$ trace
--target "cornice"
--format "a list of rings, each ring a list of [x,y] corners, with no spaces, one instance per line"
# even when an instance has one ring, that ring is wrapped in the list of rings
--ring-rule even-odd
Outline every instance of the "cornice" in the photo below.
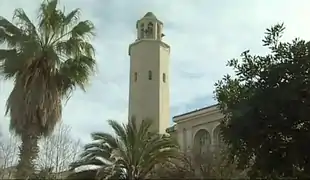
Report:
[[[130,52],[132,46],[139,44],[143,42],[152,42],[161,43],[159,44],[165,48],[170,52],[170,46],[164,42],[160,40],[148,39],[140,39],[138,40],[137,40],[133,43],[129,45],[128,53],[129,57],[131,55]]]
[[[178,123],[184,122],[190,120],[192,120],[194,118],[198,118],[212,115],[218,113],[220,113],[220,109],[215,105],[205,108],[203,108],[199,110],[189,112],[182,115],[177,116],[173,117],[173,122]]]

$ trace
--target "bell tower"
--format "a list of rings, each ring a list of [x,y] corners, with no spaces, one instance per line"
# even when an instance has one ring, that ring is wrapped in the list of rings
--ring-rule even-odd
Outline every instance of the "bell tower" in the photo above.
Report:
[[[170,46],[162,41],[164,34],[162,33],[163,27],[163,23],[159,20],[156,17],[153,13],[149,12],[141,19],[136,22],[137,38],[134,43],[130,44],[129,48],[130,64],[129,113],[129,119],[134,117],[139,125],[143,119],[149,119],[153,121],[151,129],[152,131],[163,134],[165,133],[170,124],[170,98],[169,94],[170,80],[169,72],[170,56]]]

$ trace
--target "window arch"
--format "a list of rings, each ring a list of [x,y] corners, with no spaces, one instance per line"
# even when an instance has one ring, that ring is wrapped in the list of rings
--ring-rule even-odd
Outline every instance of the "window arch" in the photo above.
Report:
[[[211,143],[211,137],[208,131],[204,129],[201,129],[195,134],[194,139],[194,153],[197,155],[199,155],[207,153],[210,149],[209,150]]]
[[[150,39],[151,38],[153,37],[154,27],[153,23],[151,22],[149,22],[147,28],[147,35]]]
[[[144,38],[145,31],[144,30],[144,25],[143,22],[140,26],[140,38]]]
[[[157,39],[161,39],[161,28],[159,23],[157,23]]]
[[[167,74],[163,73],[163,81],[165,84],[166,80],[166,75]]]
[[[148,79],[151,80],[152,80],[152,71],[148,71]]]
[[[138,74],[136,71],[134,74],[134,82],[137,82]]]

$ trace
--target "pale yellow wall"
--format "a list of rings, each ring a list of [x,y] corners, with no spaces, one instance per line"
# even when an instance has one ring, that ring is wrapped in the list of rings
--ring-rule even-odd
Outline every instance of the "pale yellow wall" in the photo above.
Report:
[[[147,17],[138,21],[137,26],[139,30],[139,23],[143,23],[152,22],[155,27],[153,38],[140,38],[139,31],[137,34],[139,35],[134,43],[130,45],[129,49],[130,61],[130,77],[129,100],[129,118],[134,116],[138,122],[144,119],[151,119],[153,122],[152,130],[163,134],[169,126],[170,116],[169,90],[170,78],[169,72],[170,56],[170,47],[162,41],[157,34],[163,31],[155,28],[159,27],[163,27],[161,23],[158,27],[157,24],[161,22],[153,18]],[[149,72],[150,70],[152,73],[152,80],[148,80]],[[163,73],[166,73],[166,81],[163,83]],[[135,73],[139,74],[135,83]]]
[[[188,152],[192,151],[194,144],[194,139],[197,132],[201,129],[207,130],[210,135],[211,141],[211,145],[214,146],[218,144],[217,137],[216,138],[217,134],[214,131],[218,126],[220,123],[220,121],[223,117],[223,115],[216,106],[211,106],[213,107],[207,108],[189,113],[185,115],[177,116],[174,120],[175,124],[176,122],[176,133],[177,138],[182,150],[186,152]]]
[[[159,73],[160,77],[160,103],[159,102],[160,108],[160,133],[165,133],[166,129],[170,126],[170,69],[169,71],[170,65],[170,49],[166,44],[162,44],[160,47],[160,57],[159,61],[160,65]],[[163,77],[165,73],[165,82],[163,81]]]

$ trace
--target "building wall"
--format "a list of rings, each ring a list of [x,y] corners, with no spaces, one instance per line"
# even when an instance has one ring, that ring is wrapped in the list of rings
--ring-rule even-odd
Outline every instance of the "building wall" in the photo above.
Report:
[[[198,143],[198,136],[200,131],[205,130],[209,134],[210,142],[210,148],[212,148],[220,143],[219,134],[219,127],[220,121],[223,117],[223,115],[216,106],[211,106],[203,109],[187,113],[186,114],[174,117],[174,121],[176,125],[175,131],[171,133],[176,137],[181,147],[184,152],[190,152],[194,150],[194,145]]]

